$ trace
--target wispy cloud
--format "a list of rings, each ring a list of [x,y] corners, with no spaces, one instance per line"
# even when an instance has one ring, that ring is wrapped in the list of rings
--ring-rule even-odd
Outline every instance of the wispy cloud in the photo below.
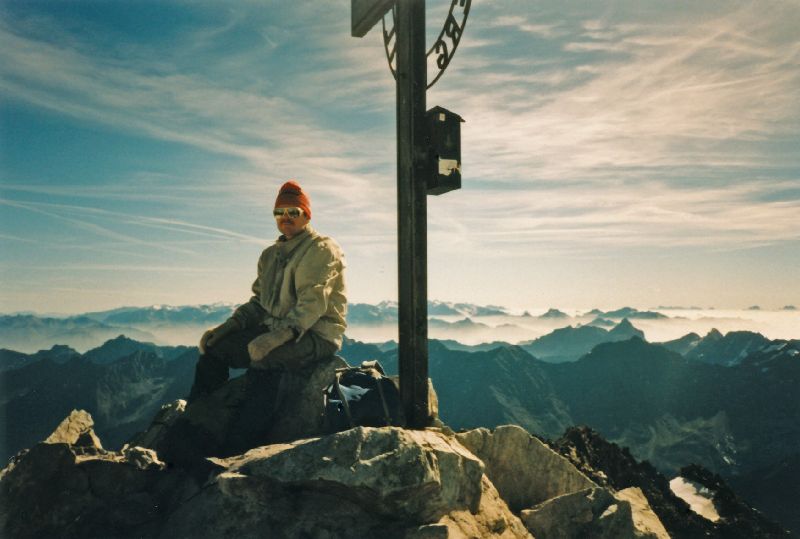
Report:
[[[428,106],[442,105],[462,115],[463,190],[429,200],[430,257],[476,252],[517,259],[520,269],[534,265],[538,256],[610,258],[641,251],[698,252],[751,249],[763,245],[796,245],[800,228],[800,155],[795,151],[800,134],[800,44],[795,33],[800,12],[797,2],[702,4],[683,9],[654,4],[631,6],[624,1],[601,7],[514,2],[475,2],[459,51],[444,77],[428,94]],[[112,26],[73,20],[68,24],[39,9],[36,15],[0,20],[0,93],[9,103],[141,139],[209,157],[201,165],[183,157],[176,163],[143,152],[138,165],[114,165],[87,180],[76,173],[31,179],[31,174],[3,171],[3,204],[17,216],[30,215],[58,225],[29,231],[10,220],[1,240],[30,258],[54,245],[60,254],[71,246],[94,263],[69,267],[116,268],[127,255],[155,272],[167,267],[198,267],[198,259],[223,246],[242,260],[275,232],[268,210],[280,182],[296,176],[313,196],[315,226],[342,242],[355,273],[369,280],[375,267],[393,265],[396,252],[395,91],[377,28],[361,40],[349,36],[349,3],[273,2],[264,5],[191,3],[192,22],[171,28],[169,48],[140,36],[125,36]]]
[[[27,210],[66,223],[100,238],[113,240],[116,246],[131,246],[137,248],[145,247],[156,250],[185,255],[197,254],[193,250],[187,249],[179,243],[166,241],[163,237],[152,239],[144,239],[131,235],[136,227],[150,227],[186,235],[199,235],[213,239],[228,240],[237,240],[258,245],[264,245],[264,239],[220,228],[186,222],[174,219],[157,218],[134,215],[128,215],[97,208],[54,203],[26,202],[0,199],[0,205]],[[124,229],[126,233],[116,232],[115,227]],[[98,224],[98,219],[102,224]]]
[[[319,178],[331,171],[349,173],[375,164],[367,153],[359,150],[360,137],[341,129],[325,128],[311,110],[294,97],[302,97],[308,88],[325,89],[322,95],[334,94],[345,85],[333,69],[326,70],[323,79],[309,77],[289,96],[267,89],[243,89],[214,78],[213,73],[189,74],[167,64],[153,69],[156,51],[138,51],[126,62],[107,55],[89,44],[71,39],[68,46],[30,37],[0,21],[0,61],[4,74],[0,88],[7,96],[86,121],[102,123],[125,131],[190,145],[209,151],[242,159],[253,168],[283,177],[298,173]],[[252,51],[247,61],[252,63],[259,54],[269,58],[270,50]],[[36,25],[53,25],[55,21],[39,20]],[[354,70],[359,69],[359,62],[353,62]],[[358,96],[353,93],[353,109]]]
[[[800,44],[797,40],[777,43],[767,21],[753,26],[750,9],[699,24],[682,26],[662,24],[625,23],[619,31],[610,22],[602,40],[564,42],[565,62],[574,51],[571,69],[561,65],[555,70],[491,70],[481,61],[482,76],[474,77],[471,69],[451,75],[456,81],[443,93],[444,101],[458,102],[465,117],[465,165],[477,177],[520,181],[616,175],[637,176],[644,169],[665,178],[672,174],[675,166],[695,168],[798,167],[798,154],[778,154],[758,144],[769,137],[785,135],[797,136],[800,123],[800,102],[795,98],[800,82]],[[613,51],[615,55],[583,57],[586,47]]]
[[[504,15],[494,18],[489,24],[489,26],[503,28],[513,28],[518,31],[530,34],[544,38],[552,38],[564,35],[563,31],[560,24],[535,24],[530,22],[526,17],[518,15]]]

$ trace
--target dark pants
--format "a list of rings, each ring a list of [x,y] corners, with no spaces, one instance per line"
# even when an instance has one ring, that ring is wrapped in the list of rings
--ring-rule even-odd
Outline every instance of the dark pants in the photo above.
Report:
[[[247,368],[252,366],[247,346],[252,340],[268,331],[264,326],[255,327],[233,332],[223,338],[212,347],[207,347],[205,354],[200,355],[196,368],[194,383],[187,401],[192,402],[202,395],[210,393],[222,386],[229,378],[229,368]],[[323,358],[333,355],[337,350],[336,345],[324,339],[309,330],[297,341],[293,339],[270,352],[260,364],[261,369],[301,369]]]

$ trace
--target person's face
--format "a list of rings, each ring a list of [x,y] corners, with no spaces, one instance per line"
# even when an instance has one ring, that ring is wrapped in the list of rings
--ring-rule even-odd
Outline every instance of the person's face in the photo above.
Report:
[[[276,224],[280,232],[288,239],[290,239],[298,234],[303,230],[310,220],[300,208],[296,207],[280,207],[274,209],[274,216],[276,220]]]

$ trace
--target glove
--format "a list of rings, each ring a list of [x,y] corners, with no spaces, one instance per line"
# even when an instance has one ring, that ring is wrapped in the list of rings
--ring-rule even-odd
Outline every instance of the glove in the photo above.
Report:
[[[294,331],[290,328],[284,328],[271,331],[253,339],[248,345],[248,352],[253,363],[259,363],[272,351],[276,348],[292,339],[295,335]]]
[[[201,355],[206,353],[206,349],[211,347],[221,339],[234,331],[241,329],[241,327],[237,321],[231,318],[222,324],[214,328],[207,330],[202,336],[199,343],[199,350]]]

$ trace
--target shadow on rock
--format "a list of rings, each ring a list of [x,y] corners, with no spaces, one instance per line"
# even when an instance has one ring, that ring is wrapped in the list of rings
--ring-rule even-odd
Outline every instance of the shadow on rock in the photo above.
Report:
[[[154,449],[165,463],[181,467],[207,466],[206,457],[226,457],[243,453],[251,448],[321,435],[325,431],[322,392],[334,377],[336,368],[347,367],[347,363],[336,355],[299,371],[282,369],[262,370],[250,369],[243,376],[230,380],[215,392],[200,398],[188,405],[182,400],[164,406],[147,431],[134,437],[128,444]]]

